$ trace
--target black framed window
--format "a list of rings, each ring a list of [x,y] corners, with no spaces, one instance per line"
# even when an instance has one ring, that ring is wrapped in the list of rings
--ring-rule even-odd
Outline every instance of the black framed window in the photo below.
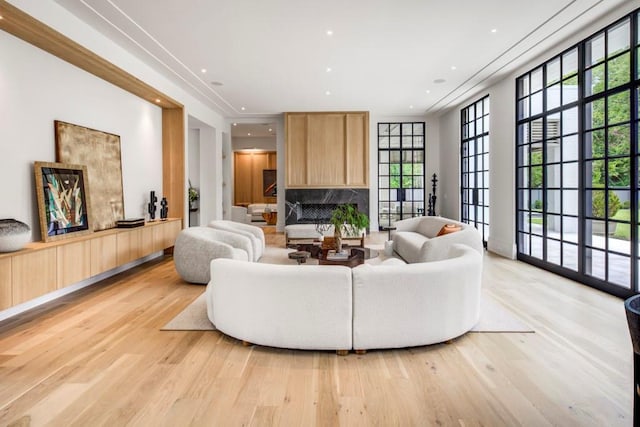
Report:
[[[489,136],[490,126],[489,116],[490,104],[488,95],[483,98],[462,109],[461,116],[461,220],[466,223],[472,224],[481,232],[485,246],[489,236],[489,154],[490,140]]]
[[[391,226],[397,221],[401,219],[424,215],[425,209],[425,170],[424,166],[425,128],[424,122],[411,122],[407,123],[378,123],[378,183],[379,227]]]
[[[640,30],[637,11],[614,23],[518,78],[516,82],[517,138],[516,188],[518,258],[567,276],[616,295],[627,296],[638,291],[638,153],[638,99],[640,80],[638,34]]]

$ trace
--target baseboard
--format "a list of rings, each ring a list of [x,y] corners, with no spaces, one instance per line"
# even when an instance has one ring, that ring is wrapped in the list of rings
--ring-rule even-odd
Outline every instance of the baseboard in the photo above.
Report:
[[[491,252],[510,259],[516,259],[517,249],[517,245],[513,242],[508,242],[495,239],[490,236],[487,243],[487,250]]]

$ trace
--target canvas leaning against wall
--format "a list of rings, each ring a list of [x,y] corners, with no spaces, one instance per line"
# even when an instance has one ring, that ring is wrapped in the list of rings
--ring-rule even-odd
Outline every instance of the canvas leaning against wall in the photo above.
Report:
[[[37,198],[42,239],[46,242],[68,237],[91,233],[90,220],[90,200],[86,166],[45,162],[35,162],[34,167]]]
[[[91,208],[92,215],[91,220],[92,227],[95,231],[114,228],[117,221],[124,218],[123,186],[122,179],[120,136],[60,121],[54,121],[57,162],[86,165],[88,173],[88,179],[92,183]]]

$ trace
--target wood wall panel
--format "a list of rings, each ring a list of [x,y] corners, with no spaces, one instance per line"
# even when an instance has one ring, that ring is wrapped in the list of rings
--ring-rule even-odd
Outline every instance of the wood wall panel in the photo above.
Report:
[[[308,185],[307,162],[307,122],[308,116],[304,114],[287,113],[285,116],[285,138],[286,142],[285,155],[285,165],[286,163],[285,173],[286,187],[298,187]]]
[[[11,258],[4,258],[0,260],[0,310],[3,310],[12,306],[12,277]]]
[[[22,253],[12,257],[12,299],[13,305],[19,304],[56,290],[57,288],[56,283],[57,279],[56,270],[56,247],[51,247],[47,249]]]
[[[252,153],[236,152],[234,155],[234,204],[239,205],[246,205],[252,203],[252,181],[251,177],[252,173]]]
[[[112,234],[92,239],[91,242],[91,268],[90,273],[92,277],[96,275],[117,267],[117,234]]]
[[[368,130],[369,122],[368,112],[312,112],[310,113],[285,113],[285,165],[286,163],[285,180],[287,188],[368,188],[369,182],[369,134]]]
[[[247,205],[253,203],[275,203],[276,198],[272,197],[264,197],[263,192],[263,169],[277,169],[277,152],[234,152],[234,205]]]
[[[369,140],[368,133],[368,112],[366,115],[360,114],[346,114],[346,138],[347,142],[346,147],[346,184],[355,187],[362,186],[366,186],[368,182],[369,170],[369,156],[368,143],[362,143]]]
[[[163,196],[167,198],[169,211],[169,217],[183,219],[185,204],[185,159],[184,155],[185,147],[185,139],[184,110],[181,108],[163,109],[162,116],[163,162]]]
[[[69,285],[83,280],[91,276],[91,240],[80,241],[56,247],[57,277],[57,288],[59,289]]]
[[[324,114],[320,115],[308,115],[308,138],[309,138],[307,167],[308,173],[308,182],[310,186],[321,187],[330,187],[344,185],[346,181],[345,176],[345,121],[344,114]]]

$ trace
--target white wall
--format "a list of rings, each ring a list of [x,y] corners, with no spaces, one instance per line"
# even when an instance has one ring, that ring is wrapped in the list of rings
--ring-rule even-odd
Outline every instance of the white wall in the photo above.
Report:
[[[506,257],[514,258],[516,254],[515,225],[515,78],[551,58],[638,7],[640,2],[634,0],[573,35],[570,39],[558,44],[555,48],[549,50],[543,55],[521,66],[515,71],[506,76],[489,88],[459,102],[456,106],[439,116],[440,132],[440,162],[443,172],[444,210],[442,215],[458,218],[460,207],[460,193],[459,189],[460,169],[459,149],[460,145],[460,109],[489,93],[491,102],[490,119],[490,233],[488,249]]]
[[[0,182],[4,182],[1,192],[0,217],[18,219],[32,226],[34,240],[40,240],[40,234],[33,174],[33,161],[56,161],[53,120],[60,120],[119,135],[121,139],[121,150],[125,215],[129,217],[145,216],[150,189],[162,195],[162,116],[161,109],[139,98],[22,41],[4,32],[0,32],[0,94]]]

